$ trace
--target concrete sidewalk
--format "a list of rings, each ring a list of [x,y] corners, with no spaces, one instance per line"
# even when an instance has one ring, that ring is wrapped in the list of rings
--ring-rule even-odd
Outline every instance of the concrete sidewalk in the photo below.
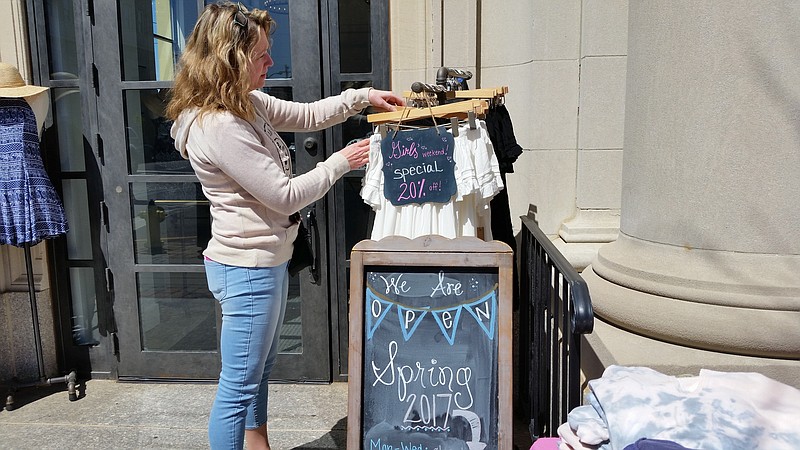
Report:
[[[169,383],[127,383],[104,380],[90,380],[80,387],[78,400],[71,403],[64,385],[20,390],[15,396],[15,407],[12,411],[0,410],[0,449],[207,449],[207,419],[216,388],[215,384]],[[347,383],[319,384],[271,384],[269,431],[273,450],[294,449],[344,449],[346,440]]]
[[[90,380],[78,385],[78,399],[71,403],[65,385],[23,389],[16,392],[14,410],[0,410],[0,449],[28,450],[41,449],[208,449],[207,421],[217,384],[121,382],[106,380]],[[270,384],[269,434],[273,450],[304,449],[346,449],[347,408],[347,383],[340,382],[329,384]],[[531,444],[526,424],[514,422],[514,448],[527,450]]]

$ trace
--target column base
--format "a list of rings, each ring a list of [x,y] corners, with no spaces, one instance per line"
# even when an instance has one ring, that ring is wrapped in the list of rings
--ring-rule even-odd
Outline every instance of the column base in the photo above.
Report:
[[[575,216],[561,224],[557,237],[552,238],[553,243],[577,271],[581,272],[593,262],[599,249],[606,244],[615,240],[619,232],[620,214],[618,209],[610,210],[594,210],[578,209]]]
[[[657,340],[629,332],[595,317],[593,334],[585,335],[582,341],[581,366],[584,376],[589,380],[600,378],[605,368],[611,365],[636,366],[648,367],[668,375],[698,375],[700,368],[726,372],[756,372],[788,385],[800,389],[800,361],[735,355],[687,347]]]
[[[620,328],[666,342],[718,352],[748,356],[800,360],[800,283],[796,278],[800,267],[800,257],[792,255],[745,254],[734,252],[694,249],[645,241],[620,233],[618,240],[601,248],[594,262],[581,273],[590,290],[595,314]]]
[[[551,242],[567,260],[576,271],[581,272],[592,263],[601,247],[608,244],[604,243],[572,243],[566,242],[556,236]]]
[[[578,209],[575,216],[561,224],[559,231],[559,235],[565,242],[572,243],[604,243],[611,242],[617,239],[620,226],[620,213],[618,209],[598,210]]]

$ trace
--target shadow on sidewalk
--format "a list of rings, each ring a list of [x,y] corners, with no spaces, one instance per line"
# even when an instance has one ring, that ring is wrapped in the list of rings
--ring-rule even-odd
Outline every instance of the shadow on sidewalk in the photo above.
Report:
[[[340,449],[346,449],[347,429],[347,417],[342,417],[332,428],[330,432],[313,441],[294,447],[290,450],[317,450]]]

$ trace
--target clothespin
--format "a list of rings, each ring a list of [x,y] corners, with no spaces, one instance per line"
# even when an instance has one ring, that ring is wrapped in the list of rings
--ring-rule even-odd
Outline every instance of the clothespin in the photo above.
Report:
[[[378,132],[381,137],[381,139],[385,139],[388,133],[387,126],[386,124],[380,124],[378,127]]]
[[[458,137],[459,133],[459,122],[457,117],[452,117],[451,120],[451,130],[453,137]]]
[[[472,111],[468,111],[468,118],[469,128],[473,130],[477,128],[476,119],[476,114],[474,110],[470,110]]]

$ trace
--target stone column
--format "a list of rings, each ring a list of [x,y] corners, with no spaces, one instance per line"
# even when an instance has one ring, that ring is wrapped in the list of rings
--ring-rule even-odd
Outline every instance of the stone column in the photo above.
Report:
[[[599,324],[596,335],[588,339],[601,363],[649,364],[675,372],[690,372],[699,367],[755,370],[798,386],[800,380],[800,146],[800,5],[790,1],[771,2],[694,0],[666,1],[630,0],[620,233],[617,241],[601,248],[596,259],[583,275],[588,282]],[[648,346],[660,349],[654,353],[642,349]]]

